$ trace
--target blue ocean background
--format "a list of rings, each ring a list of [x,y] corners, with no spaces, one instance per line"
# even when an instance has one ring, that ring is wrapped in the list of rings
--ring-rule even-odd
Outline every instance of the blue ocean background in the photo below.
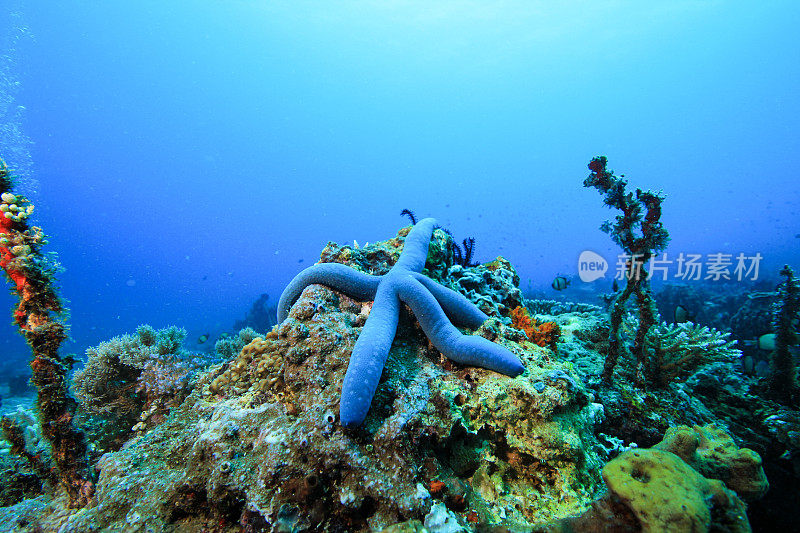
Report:
[[[89,346],[147,323],[157,327],[176,324],[189,330],[189,340],[230,330],[263,292],[274,302],[296,272],[314,263],[327,241],[368,243],[388,238],[409,221],[398,216],[402,208],[436,218],[458,238],[474,236],[479,262],[503,255],[518,269],[523,288],[555,295],[550,285],[555,275],[575,276],[578,254],[591,249],[613,261],[619,251],[598,225],[612,215],[596,191],[582,188],[590,158],[601,153],[636,187],[660,189],[667,195],[662,219],[673,239],[666,253],[761,253],[761,278],[773,280],[784,263],[800,266],[800,199],[798,173],[800,97],[800,6],[795,2],[666,1],[662,2],[135,2],[38,2],[6,0],[0,5],[1,155],[20,174],[21,189],[37,206],[32,222],[43,227],[64,268],[59,280],[71,311],[71,350],[80,355]],[[0,333],[3,358],[27,364],[29,351],[11,323],[12,295],[3,292],[0,305],[9,315]],[[578,281],[557,296],[569,299],[586,289]]]

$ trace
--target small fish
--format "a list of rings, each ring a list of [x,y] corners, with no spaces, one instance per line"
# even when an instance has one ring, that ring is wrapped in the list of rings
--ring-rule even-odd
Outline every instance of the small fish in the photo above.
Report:
[[[562,276],[557,276],[550,285],[555,290],[560,291],[566,289],[570,284],[570,280],[569,280]]]
[[[302,259],[298,259],[298,263],[303,263],[304,261],[304,259],[300,258]]]
[[[204,281],[208,279],[208,275],[204,275],[202,278],[203,282]]]
[[[226,339],[230,337],[230,334],[225,332],[224,332],[220,334],[219,339],[220,340]]]
[[[775,349],[776,333],[767,333],[759,337],[757,341],[758,348],[765,351],[774,351]]]
[[[679,324],[687,322],[694,322],[696,317],[692,314],[682,305],[678,304],[674,311],[674,323]]]
[[[198,344],[202,344],[206,342],[208,340],[209,336],[209,334],[203,334],[198,337],[197,342]]]

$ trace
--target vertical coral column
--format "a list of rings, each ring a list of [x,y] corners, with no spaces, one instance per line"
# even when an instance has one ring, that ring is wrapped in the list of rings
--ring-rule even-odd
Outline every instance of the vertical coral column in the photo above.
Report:
[[[5,163],[0,160],[0,266],[15,287],[19,302],[14,311],[14,320],[32,350],[32,381],[37,389],[37,406],[42,433],[51,446],[59,481],[68,493],[72,505],[77,507],[86,505],[93,494],[93,485],[86,457],[86,445],[84,434],[72,424],[75,402],[68,394],[67,377],[71,365],[59,357],[58,349],[66,337],[65,325],[59,318],[63,306],[56,290],[54,276],[55,268],[39,250],[46,242],[40,228],[28,226],[27,219],[33,211],[33,206],[25,197],[12,193],[13,181]]]

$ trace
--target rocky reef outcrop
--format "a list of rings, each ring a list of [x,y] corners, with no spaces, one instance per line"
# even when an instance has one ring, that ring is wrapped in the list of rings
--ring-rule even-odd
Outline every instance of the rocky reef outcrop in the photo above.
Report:
[[[620,531],[659,531],[662,524],[690,524],[697,532],[726,527],[731,531],[749,531],[744,500],[757,497],[767,489],[757,454],[739,449],[723,429],[697,426],[672,429],[660,444],[648,450],[623,443],[607,424],[609,407],[617,419],[636,393],[597,388],[603,365],[600,344],[608,339],[608,322],[597,308],[586,306],[558,313],[546,306],[529,305],[535,320],[559,326],[555,345],[540,346],[508,316],[523,303],[514,267],[503,258],[472,268],[454,263],[446,232],[434,232],[424,274],[466,295],[491,317],[478,330],[463,333],[482,336],[509,349],[523,361],[526,372],[514,378],[485,369],[455,364],[433,347],[410,311],[402,309],[398,329],[366,421],[357,428],[343,428],[338,419],[338,404],[350,354],[371,310],[372,301],[357,301],[321,285],[309,285],[291,309],[288,318],[267,333],[253,338],[231,358],[181,381],[179,401],[159,401],[159,414],[125,434],[129,440],[93,462],[97,475],[94,498],[81,510],[68,510],[63,493],[57,492],[0,509],[0,519],[18,531],[297,531],[593,531],[612,526]],[[340,262],[369,274],[384,274],[397,260],[409,227],[392,239],[360,248],[328,243],[321,260]],[[692,516],[680,515],[684,505],[691,506]],[[641,485],[631,490],[631,478]]]

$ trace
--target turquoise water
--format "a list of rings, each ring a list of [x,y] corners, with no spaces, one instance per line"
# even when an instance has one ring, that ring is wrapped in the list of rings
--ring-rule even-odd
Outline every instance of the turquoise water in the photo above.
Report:
[[[601,153],[636,186],[665,191],[664,222],[673,237],[668,253],[762,253],[768,273],[798,259],[797,122],[799,107],[796,31],[800,10],[794,3],[656,2],[575,3],[559,6],[546,2],[458,3],[292,3],[216,2],[60,5],[16,1],[0,10],[5,43],[17,36],[5,59],[4,75],[20,83],[12,97],[25,111],[9,117],[26,137],[33,166],[23,169],[36,183],[37,216],[66,268],[61,280],[71,305],[76,350],[149,321],[155,325],[182,324],[195,336],[227,329],[262,292],[276,296],[298,269],[313,263],[327,240],[365,243],[393,235],[403,207],[440,220],[458,237],[475,236],[478,261],[507,256],[519,271],[523,282],[547,290],[555,274],[574,274],[577,255],[587,248],[613,258],[619,251],[597,227],[609,215],[594,192],[581,187],[590,157]],[[4,154],[13,168],[24,166],[14,151]],[[4,136],[4,152],[22,141]]]

